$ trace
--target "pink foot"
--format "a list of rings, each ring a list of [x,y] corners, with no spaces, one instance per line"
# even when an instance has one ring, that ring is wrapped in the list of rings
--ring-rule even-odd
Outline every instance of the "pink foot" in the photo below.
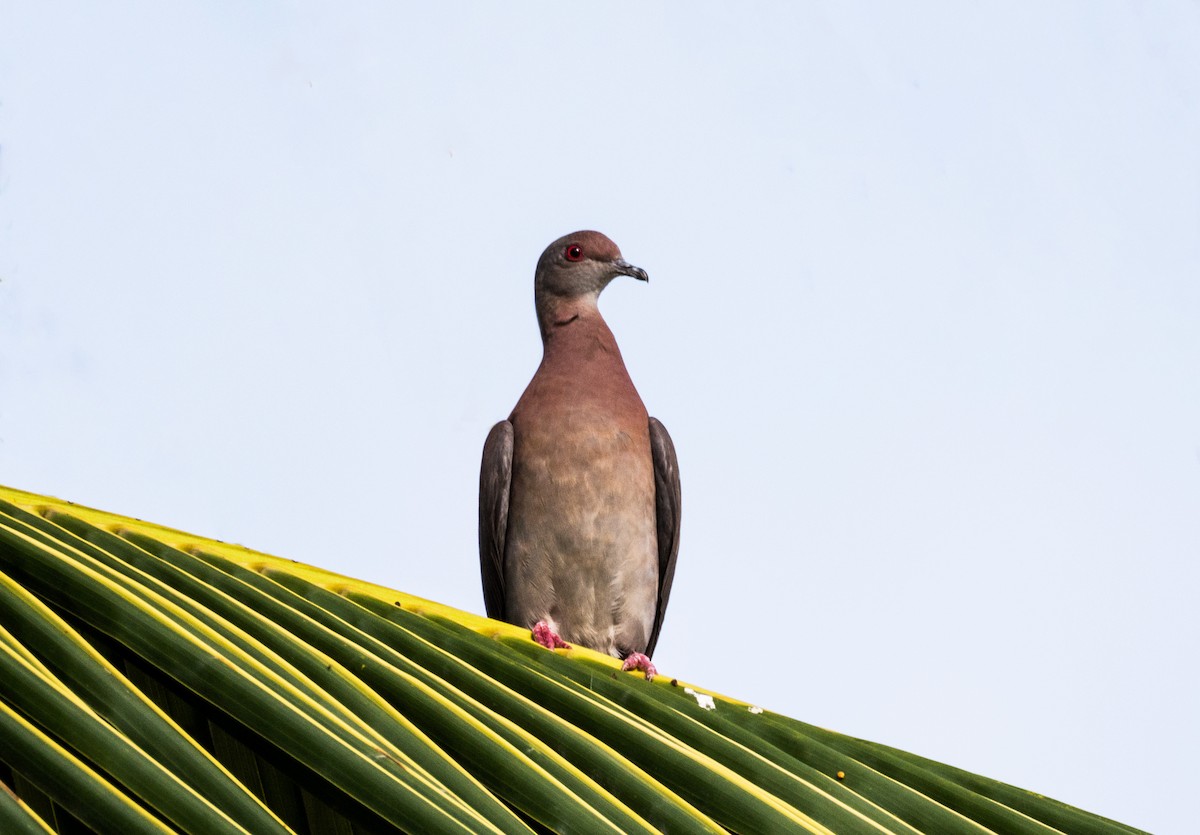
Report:
[[[658,672],[649,657],[642,653],[635,652],[629,654],[624,660],[622,671],[629,671],[633,670],[644,671],[646,680],[651,682]]]
[[[554,649],[561,648],[570,649],[572,646],[565,642],[550,626],[546,621],[539,621],[532,629],[531,637],[536,642],[549,649]]]

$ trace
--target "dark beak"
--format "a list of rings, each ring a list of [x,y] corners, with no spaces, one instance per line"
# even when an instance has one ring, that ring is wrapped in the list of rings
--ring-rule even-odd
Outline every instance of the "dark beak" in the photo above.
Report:
[[[629,263],[623,259],[615,259],[612,263],[617,273],[633,277],[640,280],[648,282],[649,278],[646,271]]]

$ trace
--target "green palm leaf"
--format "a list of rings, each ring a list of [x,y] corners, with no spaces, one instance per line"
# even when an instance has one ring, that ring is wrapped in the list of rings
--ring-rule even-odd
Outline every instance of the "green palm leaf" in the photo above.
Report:
[[[532,643],[523,630],[363,582],[216,541],[6,488],[0,488],[0,832],[376,833],[395,832],[597,832],[886,833],[1023,832],[1118,833],[1136,830],[1019,789],[880,745],[846,737],[659,677],[653,684],[620,671],[614,660],[581,648],[551,653]]]

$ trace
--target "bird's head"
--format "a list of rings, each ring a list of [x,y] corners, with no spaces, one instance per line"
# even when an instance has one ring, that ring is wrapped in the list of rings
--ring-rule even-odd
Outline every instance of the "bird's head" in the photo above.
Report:
[[[535,293],[540,299],[550,295],[567,299],[585,297],[596,298],[612,279],[619,275],[627,275],[648,282],[647,272],[625,261],[615,243],[603,234],[593,231],[579,231],[563,237],[550,244],[540,257],[535,276]]]

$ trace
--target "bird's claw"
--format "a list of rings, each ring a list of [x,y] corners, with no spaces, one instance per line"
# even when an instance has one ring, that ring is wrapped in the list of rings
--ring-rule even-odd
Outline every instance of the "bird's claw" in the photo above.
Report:
[[[546,621],[539,621],[533,628],[531,632],[532,639],[539,644],[551,650],[561,648],[566,649],[570,649],[571,645],[565,642],[550,626]]]
[[[649,657],[642,653],[636,652],[629,654],[624,660],[622,668],[623,671],[631,671],[635,670],[644,672],[646,681],[652,681],[657,674],[657,670],[651,661]]]

